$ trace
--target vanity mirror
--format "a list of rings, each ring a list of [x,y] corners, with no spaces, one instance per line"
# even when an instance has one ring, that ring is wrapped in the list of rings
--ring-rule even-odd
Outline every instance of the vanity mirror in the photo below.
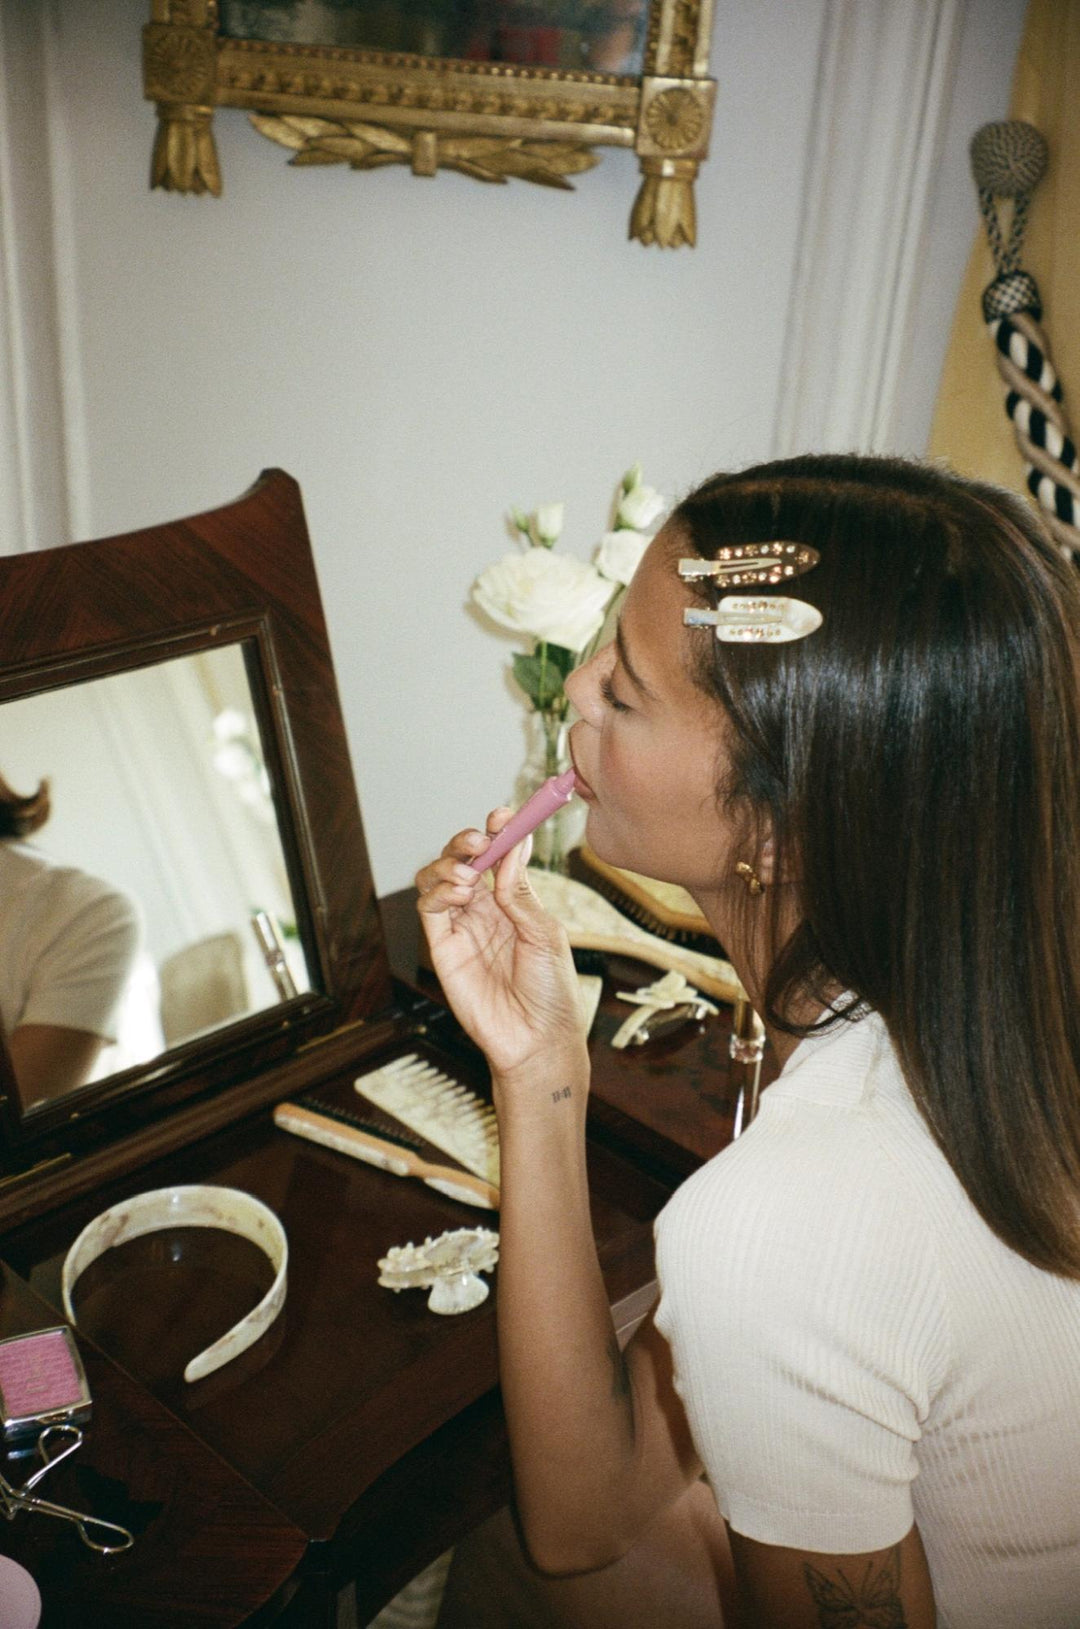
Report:
[[[111,539],[0,560],[0,776],[23,797],[48,783],[48,814],[0,846],[0,864],[24,883],[18,908],[0,901],[0,934],[8,933],[4,1024],[59,1022],[85,987],[98,989],[107,1043],[80,1074],[22,1077],[4,1048],[3,1165],[16,1188],[26,1173],[147,1127],[182,1102],[202,1103],[208,1119],[225,1088],[389,1002],[388,978],[325,630],[298,490],[290,477],[271,471],[238,503],[183,522]]]
[[[708,149],[715,91],[708,69],[713,0],[395,0],[154,0],[144,38],[144,90],[159,112],[151,185],[184,192],[220,194],[222,183],[211,125],[216,105],[247,109],[258,131],[292,151],[294,165],[345,164],[360,171],[401,163],[429,178],[445,167],[489,183],[521,179],[561,188],[598,161],[594,149],[606,145],[634,149],[643,178],[630,221],[630,237],[667,248],[696,242],[693,182]]]
[[[31,1111],[126,1069],[158,1062],[168,1050],[314,987],[296,928],[297,914],[242,645],[238,642],[25,697],[0,705],[0,744],[6,781],[19,788],[47,784],[48,813],[26,842],[0,848],[0,870],[28,880],[13,911],[0,902],[0,942],[17,940],[16,975],[5,981],[0,1016],[9,1035],[15,1019],[77,1023],[63,1008],[74,999],[80,1015],[87,990],[107,1038],[98,1054],[64,1076],[39,1069],[40,1098],[15,1064],[22,1107]],[[58,943],[61,921],[69,943]]]

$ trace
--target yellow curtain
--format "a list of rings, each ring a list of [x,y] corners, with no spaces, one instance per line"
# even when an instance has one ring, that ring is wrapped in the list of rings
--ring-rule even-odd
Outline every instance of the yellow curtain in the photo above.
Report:
[[[1042,327],[1048,342],[1050,358],[1064,390],[1064,409],[1074,433],[1080,434],[1080,0],[1030,0],[1008,117],[1029,122],[1041,132],[1049,145],[1049,167],[1034,193],[1020,263],[1036,279],[1043,307]],[[981,293],[996,273],[984,230],[980,228],[960,297],[937,400],[928,453],[944,459],[958,471],[1026,492],[1025,470],[1004,405],[1005,390],[995,367],[993,344],[981,312]]]

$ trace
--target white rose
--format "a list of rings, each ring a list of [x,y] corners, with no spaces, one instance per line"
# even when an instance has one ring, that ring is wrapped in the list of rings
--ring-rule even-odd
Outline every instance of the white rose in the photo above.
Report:
[[[658,517],[664,509],[664,498],[653,488],[643,484],[635,484],[620,497],[616,513],[616,524],[644,532]]]
[[[474,600],[491,619],[514,632],[563,646],[576,653],[582,650],[599,631],[611,593],[610,585],[593,567],[574,558],[539,547],[507,555],[480,574],[472,589]]]
[[[564,503],[539,504],[532,517],[531,534],[536,544],[550,548],[556,543],[562,532],[564,520]]]
[[[649,541],[635,530],[624,529],[606,532],[601,539],[594,553],[594,565],[604,578],[625,585],[630,583]]]

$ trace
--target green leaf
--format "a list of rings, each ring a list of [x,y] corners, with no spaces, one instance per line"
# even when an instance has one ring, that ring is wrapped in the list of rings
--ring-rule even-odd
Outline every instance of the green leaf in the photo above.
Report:
[[[517,653],[512,657],[514,677],[523,691],[537,709],[547,710],[562,702],[564,695],[564,679],[574,668],[575,653],[557,645],[541,642],[532,654]]]

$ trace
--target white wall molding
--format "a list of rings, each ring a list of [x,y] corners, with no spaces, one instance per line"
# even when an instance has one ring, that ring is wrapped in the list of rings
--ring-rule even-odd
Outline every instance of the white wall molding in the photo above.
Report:
[[[791,304],[787,320],[773,450],[776,457],[809,450],[893,450],[905,367],[915,329],[929,227],[956,73],[967,0],[826,0]]]
[[[55,105],[49,8],[19,0],[0,0],[0,283],[0,552],[15,552],[67,542],[72,532],[68,496],[67,413],[57,281],[55,186],[56,141],[51,113]]]

